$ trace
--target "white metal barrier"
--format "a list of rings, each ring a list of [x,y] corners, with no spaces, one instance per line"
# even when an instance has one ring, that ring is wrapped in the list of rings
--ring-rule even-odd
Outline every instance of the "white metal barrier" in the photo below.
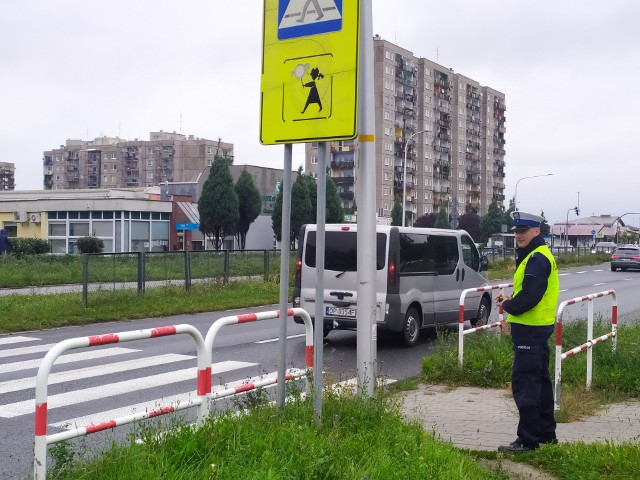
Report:
[[[271,311],[224,317],[215,321],[208,331],[205,337],[205,348],[207,352],[212,352],[214,340],[218,332],[223,326],[279,318],[280,310]],[[305,365],[307,369],[313,368],[314,349],[313,340],[313,324],[307,311],[301,308],[292,308],[287,311],[287,316],[298,316],[302,317],[305,325]],[[218,398],[220,394],[213,394],[210,382],[207,397],[208,403],[214,398]],[[229,389],[230,394],[238,393],[259,387],[249,384],[238,392],[232,392]],[[264,380],[264,385],[277,382],[277,378]],[[211,383],[211,373],[209,369],[208,379]],[[301,374],[294,374],[295,378],[305,374]],[[263,386],[262,381],[260,386]]]
[[[496,322],[481,326],[465,330],[464,327],[464,303],[467,293],[488,291],[498,289],[503,293],[505,288],[513,287],[513,283],[493,285],[463,290],[460,296],[459,309],[459,317],[458,322],[459,326],[458,351],[458,356],[459,366],[463,367],[464,335],[470,334],[475,332],[497,327],[500,327],[504,321],[503,309],[499,306],[498,317],[498,322]]]
[[[36,377],[35,408],[34,480],[46,480],[47,445],[123,425],[147,418],[151,418],[197,406],[197,424],[201,425],[208,415],[210,402],[220,398],[233,395],[276,383],[277,379],[264,379],[233,388],[229,388],[213,392],[211,373],[213,340],[221,326],[260,320],[278,318],[279,311],[255,313],[218,319],[210,328],[205,339],[195,327],[185,324],[148,329],[69,339],[58,343],[46,354],[41,363]],[[141,412],[78,428],[68,430],[47,436],[47,416],[48,378],[53,365],[60,355],[70,350],[174,335],[187,334],[193,338],[196,344],[197,360],[197,398],[189,398],[175,402],[175,405],[162,406],[150,411]],[[288,316],[296,315],[302,317],[305,325],[306,340],[305,367],[313,368],[313,326],[308,313],[302,308],[294,308],[287,311]],[[307,372],[293,369],[284,378],[289,380],[303,376]]]
[[[559,306],[556,316],[555,330],[556,338],[555,371],[555,400],[554,409],[558,410],[560,406],[561,374],[562,361],[582,351],[587,350],[587,362],[586,385],[590,389],[592,377],[592,348],[594,345],[610,338],[612,339],[612,350],[615,351],[616,347],[617,323],[617,308],[616,295],[614,290],[609,290],[578,297],[564,301]],[[566,306],[575,304],[583,301],[588,301],[587,342],[563,353],[562,348],[562,316]],[[612,296],[612,316],[611,323],[612,327],[611,332],[594,339],[593,336],[593,299],[606,296]]]

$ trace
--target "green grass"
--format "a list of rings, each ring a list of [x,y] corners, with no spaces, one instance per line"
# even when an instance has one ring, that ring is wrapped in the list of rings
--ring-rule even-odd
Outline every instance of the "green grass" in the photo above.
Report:
[[[73,293],[42,295],[37,294],[0,296],[0,333],[9,333],[112,321],[117,321],[191,313],[215,311],[273,304],[278,303],[279,293],[279,284],[274,281],[244,281],[224,284],[219,281],[193,285],[191,291],[187,292],[183,287],[170,286],[159,288],[147,289],[143,295],[138,295],[135,290],[97,291],[89,294],[87,307],[82,302],[82,294]]]
[[[34,286],[72,284],[83,283],[83,257],[79,255],[37,255],[21,258],[12,257],[0,257],[0,288],[20,288]],[[136,282],[138,277],[138,254],[128,254],[90,255],[88,259],[88,279],[89,283]],[[144,275],[146,280],[179,280],[185,278],[185,256],[183,252],[146,252],[145,257]],[[189,253],[191,278],[203,278],[222,279],[225,275],[225,255],[223,251],[194,251]],[[261,251],[238,252],[228,254],[228,277],[265,276],[265,253]],[[270,251],[266,253],[268,257],[267,276],[278,276],[280,269],[280,251]],[[295,253],[291,253],[290,267],[292,271]]]
[[[612,351],[611,340],[596,345],[593,350],[593,374],[591,390],[586,390],[586,351],[562,363],[561,407],[555,418],[560,422],[573,422],[595,413],[603,406],[610,403],[640,398],[640,377],[636,371],[640,360],[640,319],[636,319],[633,323],[619,326],[616,352]],[[421,374],[424,382],[457,386],[470,386],[508,389],[510,380],[513,355],[511,337],[490,332],[486,332],[465,336],[463,369],[458,367],[457,334],[444,331],[439,333],[434,355],[423,358]],[[577,444],[548,445],[533,452],[508,458],[542,468],[564,479],[623,479],[638,478],[637,471],[640,459],[640,447],[636,444]],[[576,321],[563,325],[563,345],[565,350],[586,342],[586,321]],[[610,331],[610,324],[598,321],[594,327],[594,337]],[[551,352],[550,373],[554,379],[555,346],[553,337],[550,341]],[[504,456],[496,452],[474,453],[490,459],[500,459]]]
[[[362,479],[376,480],[435,479],[449,480],[486,479],[506,479],[503,475],[486,470],[471,457],[460,452],[450,445],[437,441],[418,424],[404,422],[397,405],[382,397],[367,400],[349,395],[327,394],[324,399],[322,429],[315,428],[313,401],[296,399],[281,412],[275,407],[261,406],[238,418],[228,413],[207,421],[201,429],[195,431],[187,426],[163,428],[160,436],[155,428],[139,431],[145,443],[114,444],[106,453],[95,459],[80,460],[57,469],[51,477],[61,480],[100,479],[104,480],[193,479],[235,480],[240,479],[325,479],[329,480]]]
[[[579,256],[575,254],[563,254],[555,256],[556,262],[559,269],[588,265],[599,265],[610,261],[611,254],[598,253],[596,254],[588,254]],[[513,278],[515,270],[515,262],[513,258],[491,260],[489,263],[488,280],[506,279]]]

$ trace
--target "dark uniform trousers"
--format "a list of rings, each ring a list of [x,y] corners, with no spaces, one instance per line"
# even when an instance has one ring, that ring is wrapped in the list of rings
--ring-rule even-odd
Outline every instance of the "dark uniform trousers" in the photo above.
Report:
[[[548,341],[554,331],[555,325],[543,326],[532,326],[515,323],[510,323],[514,352],[514,360],[512,370],[512,393],[519,412],[519,422],[517,431],[518,439],[523,445],[536,449],[540,443],[556,438],[556,424],[554,416],[554,406],[553,389],[549,373],[549,367],[550,353]]]

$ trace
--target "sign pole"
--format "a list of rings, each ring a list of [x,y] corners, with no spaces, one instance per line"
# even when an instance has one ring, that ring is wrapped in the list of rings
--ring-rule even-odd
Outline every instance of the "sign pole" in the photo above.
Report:
[[[359,115],[358,121],[359,129],[359,148],[357,160],[358,209],[357,226],[357,263],[358,273],[357,306],[357,354],[358,392],[363,396],[373,397],[375,387],[376,367],[377,315],[375,275],[376,271],[376,198],[375,194],[376,176],[373,66],[372,0],[361,0],[360,50]]]
[[[322,406],[323,368],[324,306],[324,281],[325,245],[326,199],[326,161],[327,143],[319,142],[317,192],[316,263],[316,276],[314,340],[314,374],[313,378],[314,396],[314,406],[316,417],[316,423],[317,429],[321,427]]]
[[[279,331],[279,347],[277,381],[277,404],[280,409],[284,409],[285,403],[286,359],[288,308],[289,268],[290,246],[290,238],[291,189],[292,183],[291,177],[292,165],[292,144],[286,144],[284,150],[284,164],[282,189],[283,194],[281,236],[281,264],[280,268],[279,317],[280,326]]]

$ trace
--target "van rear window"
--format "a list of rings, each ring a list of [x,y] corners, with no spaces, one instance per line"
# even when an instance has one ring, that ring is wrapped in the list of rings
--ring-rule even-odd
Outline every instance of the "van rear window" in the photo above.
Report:
[[[330,270],[344,272],[352,272],[357,271],[357,236],[356,232],[333,231],[325,231],[325,269]],[[316,268],[316,231],[309,231],[307,235],[305,253],[305,265],[312,268]],[[383,233],[377,233],[376,252],[376,266],[377,270],[381,270],[385,267],[386,261],[386,242],[387,236]]]

